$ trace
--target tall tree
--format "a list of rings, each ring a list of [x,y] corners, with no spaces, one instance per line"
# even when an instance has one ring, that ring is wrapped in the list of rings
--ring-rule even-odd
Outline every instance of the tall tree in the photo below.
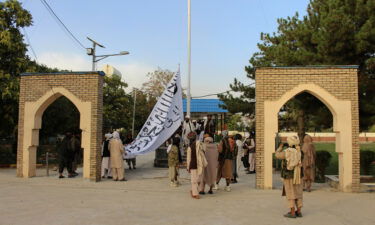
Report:
[[[148,77],[148,81],[144,83],[143,82],[142,91],[149,95],[154,97],[157,98],[162,95],[163,92],[166,86],[175,74],[176,73],[166,69],[166,70],[159,68],[153,72],[149,72],[146,76]]]
[[[261,33],[261,43],[257,44],[260,51],[254,54],[249,61],[250,65],[245,68],[249,78],[254,78],[255,74],[255,67],[268,66],[324,65],[359,65],[360,117],[360,123],[361,129],[368,129],[375,121],[375,34],[375,1],[371,0],[311,0],[307,8],[307,15],[302,18],[296,13],[295,16],[284,19],[278,19],[278,31],[272,34]],[[305,111],[304,104],[295,104],[296,110],[300,111],[299,115],[305,122],[304,111]],[[317,104],[316,100],[312,99],[309,105],[313,104]]]
[[[0,124],[0,136],[14,136],[18,118],[18,104],[19,82],[19,74],[26,71],[29,60],[26,55],[27,47],[23,40],[23,36],[20,31],[21,28],[30,26],[32,23],[32,16],[28,11],[22,8],[21,3],[14,0],[9,0],[4,2],[0,2],[0,118],[2,118],[2,122]]]
[[[125,82],[121,81],[121,77],[114,75],[110,77],[104,76],[103,99],[103,128],[106,130],[110,130],[120,128],[127,128],[131,127],[132,109],[132,99],[131,95],[126,93],[124,89],[128,86]]]

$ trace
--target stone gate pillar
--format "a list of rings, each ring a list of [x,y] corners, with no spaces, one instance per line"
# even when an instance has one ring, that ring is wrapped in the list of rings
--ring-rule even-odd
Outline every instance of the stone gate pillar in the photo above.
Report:
[[[59,73],[27,73],[21,74],[20,85],[19,113],[18,132],[17,167],[17,177],[32,177],[36,175],[36,153],[39,142],[39,129],[41,129],[42,117],[45,109],[59,97],[64,96],[70,100],[77,108],[80,114],[80,128],[82,131],[82,141],[81,145],[84,153],[83,177],[96,181],[100,180],[102,125],[103,95],[103,72],[63,72]]]
[[[267,189],[272,188],[272,156],[275,151],[275,137],[278,130],[278,114],[282,106],[293,97],[303,92],[307,92],[314,96],[324,103],[331,112],[333,116],[333,129],[336,134],[336,151],[339,156],[339,166],[340,188],[344,192],[357,191],[360,185],[359,137],[358,88],[358,66],[312,66],[308,67],[265,67],[256,69],[256,168],[257,172],[256,177],[256,188]]]

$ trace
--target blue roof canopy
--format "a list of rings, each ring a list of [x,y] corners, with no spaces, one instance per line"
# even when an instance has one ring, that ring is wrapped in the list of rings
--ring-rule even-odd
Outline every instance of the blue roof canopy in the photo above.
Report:
[[[220,108],[221,107],[219,106],[224,104],[221,100],[217,99],[191,99],[191,112],[194,113],[198,113],[196,112],[203,113],[228,113],[228,110]],[[185,113],[186,111],[186,99],[183,99],[183,109]]]

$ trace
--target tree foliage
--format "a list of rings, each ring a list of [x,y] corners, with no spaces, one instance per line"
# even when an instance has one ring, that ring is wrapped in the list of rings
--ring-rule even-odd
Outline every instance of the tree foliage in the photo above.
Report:
[[[132,118],[132,107],[132,99],[131,95],[126,93],[124,89],[128,86],[125,82],[121,81],[121,77],[115,75],[111,77],[104,76],[103,99],[103,128],[106,130],[110,130],[120,128],[126,128],[131,127],[131,120],[128,118]]]
[[[361,129],[368,129],[375,121],[375,33],[375,1],[371,0],[311,0],[307,8],[307,15],[301,18],[297,13],[293,17],[282,18],[278,19],[278,31],[271,34],[265,33],[261,33],[261,43],[257,44],[260,51],[253,54],[249,61],[250,65],[245,68],[250,79],[254,79],[256,67],[269,66],[337,65],[359,65],[360,117],[360,121]],[[300,104],[296,103],[296,110],[304,110],[304,106]],[[241,85],[235,83],[230,87],[234,90]],[[309,105],[318,105],[316,99],[309,102]],[[246,93],[247,91],[249,96],[254,92],[244,89],[239,90]]]
[[[142,90],[147,94],[156,98],[157,98],[162,95],[163,92],[166,86],[175,74],[176,73],[166,69],[166,70],[159,68],[153,72],[149,72],[146,76],[148,77],[148,81],[142,84]]]
[[[26,54],[27,50],[27,46],[24,42],[22,33],[20,31],[21,28],[27,27],[32,25],[32,16],[27,10],[23,9],[20,2],[13,0],[8,0],[4,2],[0,2],[0,118],[2,118],[0,125],[0,136],[5,137],[13,137],[16,135],[18,119],[19,80],[19,75],[24,72],[49,72],[58,71],[55,69],[51,69],[43,65],[39,65],[35,61],[31,61]]]

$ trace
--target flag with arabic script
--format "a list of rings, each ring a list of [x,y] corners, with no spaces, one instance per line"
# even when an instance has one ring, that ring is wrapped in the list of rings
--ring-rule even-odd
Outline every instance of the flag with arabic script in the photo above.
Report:
[[[167,139],[171,137],[180,126],[183,120],[182,91],[181,84],[180,71],[178,71],[167,85],[163,93],[159,98],[151,113],[134,141],[125,147],[126,152],[128,157],[144,154],[154,151],[162,145]]]

